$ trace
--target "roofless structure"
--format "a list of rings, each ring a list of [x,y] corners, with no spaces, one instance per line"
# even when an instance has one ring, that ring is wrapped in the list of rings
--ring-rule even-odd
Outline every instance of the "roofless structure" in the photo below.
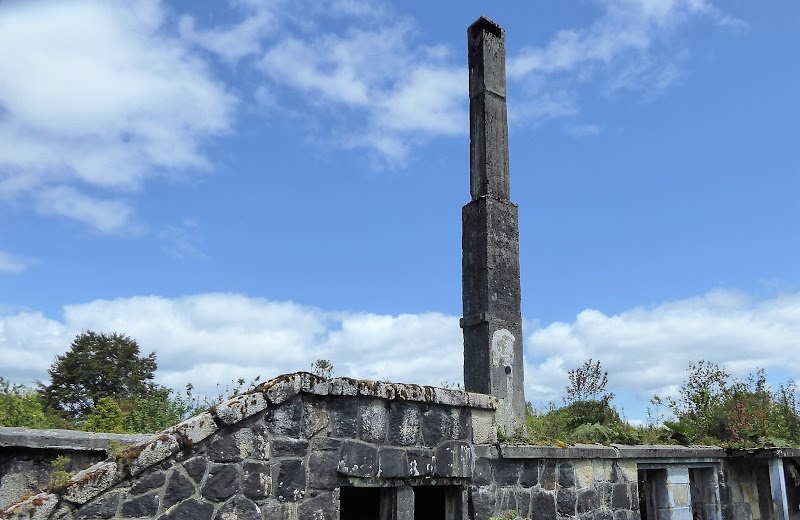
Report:
[[[781,449],[728,452],[716,447],[590,445],[563,447],[519,445],[499,441],[498,432],[515,432],[524,417],[517,208],[510,200],[503,29],[483,17],[468,29],[470,80],[470,202],[463,208],[463,304],[465,391],[345,378],[328,379],[305,373],[280,376],[157,435],[137,441],[125,449],[111,450],[109,436],[0,428],[0,517],[18,520],[148,519],[183,520],[486,520],[496,517],[524,520],[792,520],[800,518],[800,450]],[[54,470],[49,463],[59,454],[72,458],[71,474],[40,493],[35,489],[49,485]],[[112,451],[116,453],[82,469],[73,461],[98,459]]]

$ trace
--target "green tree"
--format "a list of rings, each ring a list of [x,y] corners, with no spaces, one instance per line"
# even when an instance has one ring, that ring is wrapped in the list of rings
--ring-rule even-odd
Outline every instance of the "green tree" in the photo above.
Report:
[[[603,371],[599,360],[594,362],[590,357],[581,367],[568,371],[568,376],[570,384],[566,387],[567,396],[564,398],[565,404],[569,405],[578,402],[583,402],[594,401],[608,404],[613,398],[615,394],[606,392],[605,389],[608,381],[607,372]]]
[[[0,426],[13,427],[44,428],[49,427],[49,421],[45,414],[40,394],[34,390],[23,385],[14,384],[0,376]]]
[[[146,396],[135,400],[125,422],[127,431],[139,433],[156,433],[180,422],[186,418],[198,412],[200,406],[192,397],[190,391],[185,399],[174,395],[171,389],[163,387],[158,387],[152,389]]]
[[[63,412],[77,421],[82,421],[93,411],[99,400],[105,397],[113,397],[121,400],[143,398],[154,388],[152,381],[157,366],[154,352],[141,358],[138,343],[128,336],[114,332],[109,334],[86,331],[77,335],[73,341],[68,352],[58,357],[48,371],[50,383],[46,385],[39,383],[46,405]]]
[[[126,424],[127,414],[125,414],[117,401],[112,397],[103,397],[98,400],[93,410],[87,417],[82,427],[83,431],[117,433],[127,433]]]

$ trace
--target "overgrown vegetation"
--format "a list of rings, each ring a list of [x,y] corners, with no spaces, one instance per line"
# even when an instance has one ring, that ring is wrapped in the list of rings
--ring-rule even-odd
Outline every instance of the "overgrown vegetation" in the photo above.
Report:
[[[676,396],[653,396],[647,425],[635,425],[628,423],[612,404],[613,394],[606,392],[608,379],[599,362],[589,359],[580,367],[568,372],[569,382],[563,407],[552,403],[545,409],[535,409],[528,404],[525,432],[504,440],[508,441],[565,446],[572,443],[667,444],[710,445],[739,448],[800,445],[800,409],[797,398],[798,386],[791,380],[774,390],[767,384],[765,371],[761,368],[743,380],[732,378],[723,367],[706,361],[689,363],[687,375]]]

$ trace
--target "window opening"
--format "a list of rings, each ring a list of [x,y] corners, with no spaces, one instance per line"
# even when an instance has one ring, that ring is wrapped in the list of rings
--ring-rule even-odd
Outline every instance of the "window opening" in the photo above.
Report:
[[[373,487],[340,487],[340,520],[377,520],[381,518],[381,488]]]

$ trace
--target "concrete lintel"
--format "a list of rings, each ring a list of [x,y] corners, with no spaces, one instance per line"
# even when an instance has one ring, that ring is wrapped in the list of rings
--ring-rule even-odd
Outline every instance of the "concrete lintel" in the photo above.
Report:
[[[694,459],[725,458],[725,450],[721,448],[713,446],[691,447],[668,445],[638,445],[634,446],[614,444],[612,446],[618,450],[621,458],[650,459],[652,458],[657,459],[669,458],[680,459]]]
[[[721,461],[721,459],[715,458],[678,458],[664,457],[660,458],[636,459],[637,465],[640,469],[663,469],[669,465],[679,465],[691,468],[716,467]]]
[[[27,428],[9,427],[0,427],[0,447],[9,447],[43,449],[55,449],[79,451],[105,451],[110,449],[112,442],[117,442],[123,445],[135,444],[154,439],[158,435],[136,435],[86,432],[67,430],[40,430]]]
[[[619,458],[617,452],[613,447],[597,445],[577,445],[564,448],[552,446],[518,445],[507,444],[505,445],[500,445],[500,454],[502,458],[513,459],[543,458],[564,459],[596,458],[603,459],[612,459]]]

